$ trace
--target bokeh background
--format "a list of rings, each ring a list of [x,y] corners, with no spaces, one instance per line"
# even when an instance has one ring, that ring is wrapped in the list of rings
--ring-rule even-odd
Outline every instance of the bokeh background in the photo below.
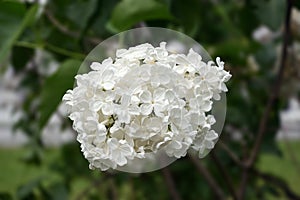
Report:
[[[300,84],[300,1],[296,0],[130,0],[0,0],[0,196],[0,200],[19,199],[25,200],[104,199],[235,199],[300,199],[300,108],[299,104]],[[66,90],[73,87],[74,76],[86,55],[99,43],[112,35],[131,28],[148,26],[163,27],[182,32],[199,42],[210,54],[212,58],[219,56],[226,62],[226,69],[232,73],[233,77],[228,83],[229,91],[227,95],[227,117],[221,137],[214,150],[202,160],[189,156],[178,160],[166,168],[153,172],[141,174],[131,174],[115,171],[104,172],[88,170],[88,163],[80,152],[80,145],[75,140],[76,134],[72,129],[65,110],[61,103],[62,96]]]

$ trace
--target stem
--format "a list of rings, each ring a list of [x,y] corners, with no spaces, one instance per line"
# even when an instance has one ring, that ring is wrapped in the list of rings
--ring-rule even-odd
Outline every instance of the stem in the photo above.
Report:
[[[42,44],[32,43],[24,41],[18,41],[13,44],[16,46],[24,47],[34,49],[40,48],[41,49],[47,49],[56,53],[62,55],[78,59],[82,60],[83,59],[86,57],[85,55],[80,53],[68,51],[68,50],[60,48],[60,47],[55,46],[51,44],[46,43]]]
[[[45,10],[45,14],[48,19],[58,30],[66,35],[70,36],[74,38],[80,38],[80,33],[78,32],[72,31],[67,28],[69,27],[67,27],[56,19],[52,13],[48,10]],[[85,39],[91,43],[97,45],[100,43],[101,43],[101,39],[93,37],[87,37],[83,39]]]
[[[241,183],[239,191],[239,199],[244,199],[246,187],[248,182],[249,176],[249,170],[253,165],[258,155],[264,136],[266,132],[266,128],[269,120],[269,116],[275,101],[277,100],[281,85],[286,64],[287,54],[287,50],[289,42],[290,36],[290,23],[292,4],[292,0],[287,0],[287,4],[285,22],[284,30],[282,51],[281,55],[280,68],[278,72],[276,80],[271,91],[272,92],[270,96],[263,115],[260,121],[260,123],[255,143],[250,155],[249,160],[248,158],[245,162],[246,168],[243,170]]]
[[[243,164],[238,156],[224,143],[223,142],[222,140],[219,140],[217,144],[217,147],[223,148],[221,149],[224,150],[233,161],[240,166],[243,166]]]
[[[251,169],[251,173],[252,173],[257,176],[263,179],[264,181],[274,185],[281,189],[287,198],[293,200],[300,200],[300,196],[293,192],[284,181],[271,174],[267,173],[261,172],[255,169]]]
[[[195,166],[199,173],[203,175],[203,176],[206,180],[209,186],[210,186],[217,197],[217,199],[221,200],[225,200],[226,199],[226,195],[225,197],[224,193],[221,188],[214,179],[210,173],[202,164],[196,157],[190,154],[189,153],[189,157],[192,162]]]
[[[171,194],[173,200],[181,200],[181,198],[178,192],[177,193],[176,185],[173,178],[171,173],[168,167],[166,167],[162,169],[162,172],[166,182],[167,186],[168,189],[170,194]]]
[[[232,195],[234,200],[238,200],[238,198],[235,190],[234,185],[231,178],[230,179],[230,175],[227,172],[224,166],[220,161],[218,157],[213,150],[211,153],[211,157],[212,159],[215,163],[217,167],[223,176],[227,186],[229,190]]]

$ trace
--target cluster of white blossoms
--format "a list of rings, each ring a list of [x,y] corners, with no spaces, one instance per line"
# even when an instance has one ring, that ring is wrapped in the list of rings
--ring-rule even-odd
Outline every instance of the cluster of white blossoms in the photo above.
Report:
[[[81,148],[85,158],[89,161],[91,169],[98,168],[102,170],[113,169],[125,165],[132,159],[143,159],[147,153],[155,153],[159,150],[163,150],[168,156],[179,158],[185,156],[189,148],[193,148],[201,154],[204,150],[213,148],[218,135],[211,127],[215,122],[214,116],[209,114],[212,109],[214,99],[219,101],[221,92],[226,92],[227,88],[225,84],[232,76],[224,68],[224,63],[217,57],[216,64],[212,61],[205,63],[200,55],[191,49],[187,55],[168,52],[166,48],[166,43],[162,42],[158,48],[147,43],[125,49],[117,50],[115,59],[107,58],[102,63],[94,62],[90,66],[92,70],[88,73],[76,76],[77,86],[72,90],[68,90],[63,98],[70,110],[70,118],[73,122],[73,127],[78,133],[77,139],[81,144]]]

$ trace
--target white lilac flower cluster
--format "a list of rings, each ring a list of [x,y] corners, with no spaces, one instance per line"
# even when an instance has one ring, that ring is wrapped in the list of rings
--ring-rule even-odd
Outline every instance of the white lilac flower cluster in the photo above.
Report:
[[[98,168],[105,170],[126,165],[130,160],[138,158],[143,159],[146,153],[153,153],[163,149],[168,156],[179,158],[185,156],[189,148],[193,148],[201,154],[204,150],[213,148],[218,135],[211,127],[215,122],[214,116],[209,114],[212,109],[214,99],[219,101],[221,92],[227,92],[225,83],[232,77],[224,68],[224,64],[218,57],[216,61],[217,65],[212,61],[205,63],[200,55],[191,49],[187,55],[168,52],[166,48],[166,43],[162,42],[158,48],[147,43],[125,49],[119,49],[116,53],[116,59],[108,58],[101,63],[93,62],[90,66],[92,70],[88,73],[76,76],[77,86],[72,90],[68,90],[63,98],[71,110],[70,118],[73,122],[73,127],[78,133],[77,139],[81,144],[81,148],[85,157],[90,163],[90,169]]]

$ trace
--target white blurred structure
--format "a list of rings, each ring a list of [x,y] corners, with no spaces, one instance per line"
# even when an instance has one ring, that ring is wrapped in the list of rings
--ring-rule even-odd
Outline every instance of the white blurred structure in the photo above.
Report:
[[[8,67],[4,74],[0,74],[0,147],[16,147],[21,146],[25,144],[29,141],[28,137],[21,131],[17,131],[13,130],[13,126],[20,118],[23,114],[21,107],[22,103],[22,99],[24,98],[26,91],[17,90],[19,84],[22,77],[14,74],[12,67]],[[45,146],[59,146],[70,141],[74,141],[75,135],[71,128],[66,128],[65,130],[61,130],[63,120],[61,116],[66,116],[67,114],[63,107],[64,106],[59,106],[57,112],[53,114],[48,123],[42,132],[41,137],[42,137],[42,141]],[[39,71],[40,74],[47,75],[51,74],[58,68],[58,63],[54,62],[47,54],[39,50],[36,51],[35,59],[36,63],[40,63],[43,67]]]
[[[4,75],[0,77],[0,147],[9,147],[18,146],[24,144],[28,141],[27,137],[19,131],[14,132],[12,129],[13,125],[18,119],[22,113],[19,111],[13,111],[20,102],[22,94],[17,94],[14,90],[15,86],[19,83],[19,77],[14,77],[16,78],[11,79],[13,72],[11,68],[9,68]]]
[[[56,113],[55,112],[49,120],[48,123],[42,132],[42,141],[45,146],[49,146],[53,147],[55,146],[59,146],[63,144],[68,143],[75,140],[75,134],[76,134],[71,128],[67,128],[63,130],[61,129],[62,121],[62,116],[66,116],[67,114],[63,105],[60,105]]]
[[[280,112],[280,119],[281,127],[278,133],[276,138],[279,140],[284,139],[292,140],[296,139],[300,139],[300,105],[299,101],[295,98],[291,98],[289,102],[289,108],[286,110]]]
[[[270,42],[273,38],[273,32],[266,26],[264,25],[259,26],[257,29],[256,29],[253,31],[252,36],[254,40],[258,42],[263,44],[266,43]]]

